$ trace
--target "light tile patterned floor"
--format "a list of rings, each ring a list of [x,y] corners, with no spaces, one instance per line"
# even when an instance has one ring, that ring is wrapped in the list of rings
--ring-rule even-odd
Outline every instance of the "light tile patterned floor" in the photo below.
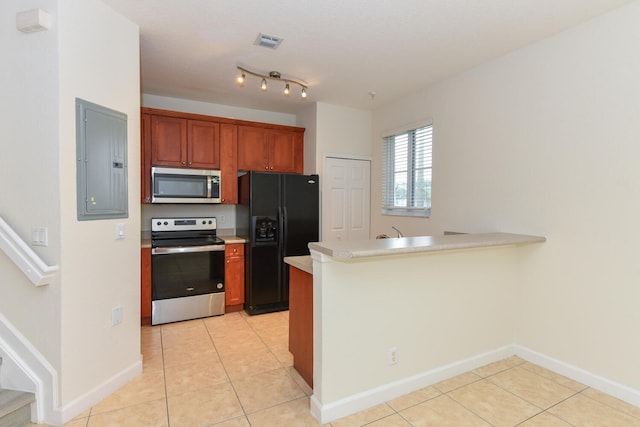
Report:
[[[311,391],[292,368],[292,358],[288,350],[288,311],[250,317],[243,313],[232,313],[218,317],[142,328],[142,350],[144,357],[144,373],[91,409],[66,425],[72,427],[123,426],[193,427],[208,426],[241,427],[320,426],[309,412],[309,398]],[[640,409],[514,356],[461,375],[328,424],[332,427],[368,426],[373,427],[416,426],[491,426],[558,427],[577,426],[640,427]]]

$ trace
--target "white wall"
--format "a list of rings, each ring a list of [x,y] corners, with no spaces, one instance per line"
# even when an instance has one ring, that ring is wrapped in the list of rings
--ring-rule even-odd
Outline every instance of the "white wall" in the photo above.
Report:
[[[36,7],[19,0],[0,1],[0,47],[3,64],[0,68],[0,92],[2,96],[0,115],[3,119],[0,128],[0,179],[3,184],[0,193],[0,215],[26,242],[30,242],[32,226],[47,227],[49,246],[32,248],[48,265],[60,264],[59,200],[58,105],[57,87],[58,75],[57,57],[58,37],[56,30],[25,34],[16,30],[16,13]],[[0,310],[23,335],[55,366],[60,366],[60,299],[61,287],[59,276],[47,287],[36,288],[4,254],[0,251]],[[48,11],[56,21],[57,13],[57,1],[40,1],[37,6]]]
[[[199,114],[243,120],[291,126],[296,126],[296,119],[295,115],[268,111],[237,107],[220,104],[211,103],[149,94],[143,94],[142,99],[142,104],[144,107],[155,108]]]
[[[140,195],[140,133],[139,38],[137,26],[118,15],[99,0],[65,0],[60,2],[57,25],[60,39],[59,58],[59,128],[60,223],[61,229],[62,322],[61,404],[64,418],[79,409],[84,409],[101,396],[94,389],[113,391],[115,377],[140,367],[139,327],[140,311]],[[128,118],[128,218],[115,220],[78,221],[76,215],[75,98],[80,98],[125,113]],[[123,308],[123,324],[112,326],[112,309],[115,305]],[[125,223],[125,240],[115,240],[115,223]]]
[[[372,124],[372,111],[362,110],[322,103],[317,103],[316,144],[316,169],[321,175],[324,155],[345,155],[359,158],[371,156]]]
[[[388,229],[393,222],[409,235],[438,234],[445,230],[518,232],[545,236],[549,239],[535,254],[522,257],[517,342],[535,351],[636,390],[640,390],[640,344],[637,327],[640,323],[640,272],[637,267],[638,215],[640,208],[640,169],[636,163],[640,155],[640,50],[636,47],[640,34],[640,2],[634,2],[604,16],[442,82],[374,113],[374,190],[372,196],[372,228]],[[407,219],[380,216],[380,137],[383,131],[430,117],[434,120],[433,212],[431,219]]]
[[[32,248],[49,264],[59,264],[60,272],[51,284],[36,289],[4,255],[0,253],[0,309],[7,319],[37,350],[56,371],[59,383],[46,393],[55,407],[46,409],[47,422],[64,422],[86,409],[140,371],[139,326],[139,245],[140,215],[139,192],[139,39],[137,27],[119,16],[98,0],[41,1],[27,5],[23,1],[10,0],[0,3],[3,61],[0,83],[3,95],[0,111],[5,119],[0,130],[3,154],[0,177],[4,183],[0,215],[29,243],[32,226],[48,227],[49,246]],[[76,221],[76,164],[75,101],[76,97],[125,113],[128,117],[128,153],[129,217],[122,220]],[[24,35],[15,29],[15,13],[39,6],[51,14],[51,30]],[[111,307],[123,306],[123,324],[111,327]],[[115,222],[125,223],[126,240],[115,241]]]
[[[518,247],[513,246],[340,260],[313,252],[314,306],[314,391],[311,410],[324,423],[413,391],[512,354],[504,351],[513,343],[516,330],[513,320],[516,312]],[[389,348],[397,349],[397,364],[388,365]]]
[[[318,155],[317,150],[317,103],[313,103],[307,107],[296,115],[298,126],[305,128],[304,141],[304,154],[303,158],[304,162],[304,174],[314,174],[318,173],[316,160]]]

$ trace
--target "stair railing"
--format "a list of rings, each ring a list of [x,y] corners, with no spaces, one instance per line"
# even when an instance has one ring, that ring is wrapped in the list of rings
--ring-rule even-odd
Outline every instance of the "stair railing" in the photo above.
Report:
[[[21,270],[31,281],[36,286],[48,285],[53,279],[59,269],[58,265],[51,266],[47,265],[20,237],[1,217],[0,220],[0,248]]]

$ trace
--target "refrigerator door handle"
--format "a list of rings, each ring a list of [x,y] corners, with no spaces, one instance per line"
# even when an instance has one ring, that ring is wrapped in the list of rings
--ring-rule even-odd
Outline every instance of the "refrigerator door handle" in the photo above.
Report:
[[[283,259],[288,253],[287,248],[287,242],[286,237],[288,232],[287,227],[287,207],[281,207],[281,224],[280,228],[281,232],[280,236],[281,240],[282,255]]]

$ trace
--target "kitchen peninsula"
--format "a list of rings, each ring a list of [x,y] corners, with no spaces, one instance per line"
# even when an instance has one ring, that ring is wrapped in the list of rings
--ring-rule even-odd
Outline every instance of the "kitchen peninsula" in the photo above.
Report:
[[[518,265],[529,256],[535,256],[536,243],[545,242],[544,237],[504,233],[484,233],[380,239],[376,240],[309,243],[313,265],[313,395],[311,399],[311,412],[323,424],[497,360],[513,355],[519,283]]]

